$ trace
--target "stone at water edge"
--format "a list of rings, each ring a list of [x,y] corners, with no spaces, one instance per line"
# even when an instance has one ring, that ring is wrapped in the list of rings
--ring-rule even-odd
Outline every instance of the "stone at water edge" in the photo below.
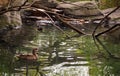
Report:
[[[98,8],[95,2],[93,1],[78,1],[80,2],[68,3],[59,3],[57,7],[57,8],[62,9],[63,9],[64,13],[68,15],[81,16],[92,16],[99,15],[103,15],[99,9]]]

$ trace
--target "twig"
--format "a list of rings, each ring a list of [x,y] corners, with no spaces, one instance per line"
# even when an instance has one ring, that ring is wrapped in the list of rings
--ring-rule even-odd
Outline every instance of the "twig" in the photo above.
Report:
[[[28,1],[29,0],[26,0],[20,7],[19,5],[18,11],[24,6],[25,6]]]

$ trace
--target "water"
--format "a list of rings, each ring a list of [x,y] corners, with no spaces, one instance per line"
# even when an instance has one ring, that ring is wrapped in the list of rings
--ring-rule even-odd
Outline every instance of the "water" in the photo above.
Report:
[[[39,59],[37,63],[40,62],[39,68],[37,64],[27,65],[30,67],[26,67],[26,63],[21,63],[19,64],[13,54],[12,54],[6,49],[1,49],[0,52],[0,76],[25,76],[27,72],[26,68],[27,70],[28,68],[28,76],[35,76],[37,72],[37,76],[40,76],[38,72],[43,73],[47,76],[119,76],[120,74],[120,67],[119,69],[120,64],[120,60],[108,57],[108,55],[104,49],[100,47],[98,51],[98,49],[94,43],[94,42],[91,36],[83,36],[76,38],[66,39],[64,34],[53,27],[49,26],[44,26],[43,28],[43,32],[39,33],[38,36],[35,41],[30,41],[36,45],[33,45],[39,47]],[[119,56],[119,50],[120,48],[118,44],[111,44],[110,46],[112,47],[109,47],[108,43],[105,43],[107,47],[113,55]],[[76,33],[68,29],[64,31],[69,34],[71,36],[76,35]],[[16,49],[17,51],[22,50],[23,53],[30,52],[25,49],[19,48],[21,49]],[[52,32],[47,32],[50,31]],[[29,46],[31,45],[26,45]],[[32,44],[31,46],[33,46]]]
[[[45,69],[43,70],[49,70],[49,73],[45,74],[48,76],[89,76],[89,66],[67,66],[69,67],[63,65],[70,64],[75,64],[73,65],[78,64],[83,64],[88,62],[70,62],[72,63],[67,62],[63,62],[63,63],[51,66],[43,68]]]

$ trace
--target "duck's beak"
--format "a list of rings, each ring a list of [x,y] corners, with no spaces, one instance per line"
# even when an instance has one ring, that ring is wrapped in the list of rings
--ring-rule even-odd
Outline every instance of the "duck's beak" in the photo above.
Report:
[[[39,52],[36,52],[36,54],[39,54]]]

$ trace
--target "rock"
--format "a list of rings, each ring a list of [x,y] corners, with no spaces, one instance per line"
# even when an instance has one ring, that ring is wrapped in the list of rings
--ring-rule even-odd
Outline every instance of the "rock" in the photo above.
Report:
[[[57,8],[62,9],[63,9],[65,14],[67,15],[71,15],[79,17],[77,16],[94,16],[103,15],[99,9],[98,8],[95,2],[91,1],[78,1],[80,2],[68,3],[62,3],[58,4]]]
[[[8,12],[4,14],[7,16],[7,22],[12,25],[17,25],[15,26],[20,25],[22,25],[20,13],[19,11],[11,11],[13,12]]]
[[[20,11],[8,11],[9,12],[3,13],[2,15],[0,15],[0,28],[4,26],[7,26],[7,25],[14,25],[17,26],[17,25],[22,25],[21,16],[20,16]],[[16,0],[10,3],[9,3],[9,0],[0,0],[0,9],[5,9],[13,6],[14,7],[14,6],[21,6],[24,3],[25,0]],[[1,10],[1,11],[3,11]],[[9,3],[9,4],[8,3]]]
[[[13,12],[9,12],[2,14],[4,15],[0,15],[0,29],[5,27],[9,25],[16,26],[22,25],[22,23],[20,13],[19,11],[11,11]]]
[[[51,8],[56,8],[57,4],[57,1],[55,0],[38,0],[40,1],[35,1],[35,3],[31,6],[36,6],[34,5],[38,6],[42,5],[43,6]]]

